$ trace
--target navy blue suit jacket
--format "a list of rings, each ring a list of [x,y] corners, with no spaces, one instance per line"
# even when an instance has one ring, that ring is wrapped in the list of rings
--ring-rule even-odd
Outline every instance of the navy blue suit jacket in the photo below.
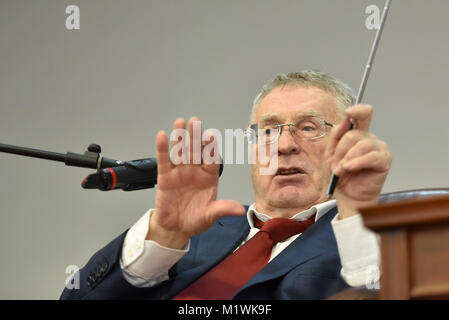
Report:
[[[138,288],[129,284],[123,276],[119,261],[122,247],[126,232],[122,234],[96,253],[80,271],[80,288],[70,290],[66,288],[61,295],[61,299],[170,299],[234,251],[246,237],[250,231],[246,216],[239,217],[222,217],[207,231],[191,239],[189,252],[169,270],[169,280],[163,282],[152,288]],[[310,227],[294,241],[239,290],[233,299],[323,299],[349,287],[340,276],[341,265],[336,242],[330,222],[337,212],[337,208],[333,208]]]

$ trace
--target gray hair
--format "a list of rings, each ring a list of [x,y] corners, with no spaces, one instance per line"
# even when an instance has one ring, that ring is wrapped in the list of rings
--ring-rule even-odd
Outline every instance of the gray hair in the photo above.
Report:
[[[306,70],[301,72],[293,72],[286,74],[279,74],[273,79],[271,81],[264,85],[262,90],[256,97],[254,101],[250,117],[250,124],[255,123],[256,114],[256,110],[260,102],[273,90],[279,87],[290,85],[294,86],[299,85],[307,87],[316,87],[331,93],[336,97],[337,115],[344,117],[344,110],[348,107],[352,106],[355,102],[355,98],[350,87],[339,80],[327,74],[322,72]]]

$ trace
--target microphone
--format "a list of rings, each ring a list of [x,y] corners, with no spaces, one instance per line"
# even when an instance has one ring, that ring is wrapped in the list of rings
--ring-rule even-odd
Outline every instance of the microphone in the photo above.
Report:
[[[146,159],[141,159],[123,162],[119,165],[99,170],[95,173],[88,176],[82,181],[81,186],[85,189],[98,189],[104,191],[108,191],[117,189],[121,189],[124,191],[131,191],[149,188],[153,188],[156,183],[157,185],[157,162],[156,158],[144,158]],[[221,161],[220,166],[219,176],[221,176],[223,169],[223,164]]]
[[[68,152],[66,154],[0,143],[0,152],[4,152],[14,154],[30,157],[62,162],[69,166],[97,169],[96,173],[90,175],[83,179],[81,186],[85,189],[98,189],[104,191],[119,189],[126,191],[131,191],[149,188],[153,188],[157,183],[157,162],[156,158],[149,158],[133,160],[125,162],[108,158],[101,156],[101,147],[97,144],[89,144],[87,151],[83,154]],[[221,157],[220,162],[219,176],[221,176],[223,169],[223,162]]]

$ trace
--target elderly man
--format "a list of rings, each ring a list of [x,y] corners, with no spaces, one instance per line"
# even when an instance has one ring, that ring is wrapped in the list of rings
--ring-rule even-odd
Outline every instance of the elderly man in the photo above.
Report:
[[[252,163],[252,180],[256,202],[247,208],[234,200],[217,200],[218,164],[175,164],[170,160],[167,134],[161,131],[156,138],[158,169],[158,185],[155,208],[148,211],[133,227],[95,254],[80,272],[80,290],[65,290],[60,298],[125,299],[133,298],[152,299],[323,299],[350,286],[365,285],[369,279],[368,268],[379,265],[379,254],[376,236],[364,228],[357,209],[363,206],[376,204],[391,164],[391,158],[387,145],[368,131],[373,109],[367,105],[352,106],[354,99],[346,85],[324,73],[307,71],[278,76],[265,86],[254,102],[248,133],[249,141],[260,148],[262,144],[277,146],[277,170],[271,174],[260,174],[260,169],[269,164]],[[326,191],[332,172],[340,177],[334,198],[327,200]],[[186,122],[178,118],[174,123],[174,129],[186,129]],[[191,118],[188,125],[192,137],[193,122],[198,118]],[[351,117],[355,122],[355,129],[349,130]]]

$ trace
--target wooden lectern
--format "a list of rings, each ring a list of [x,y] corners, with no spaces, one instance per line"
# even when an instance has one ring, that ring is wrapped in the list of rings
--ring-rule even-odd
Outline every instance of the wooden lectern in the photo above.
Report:
[[[449,196],[440,196],[407,200],[389,203],[382,203],[378,205],[360,210],[366,227],[378,233],[381,239],[381,286],[379,295],[380,299],[449,299]]]

